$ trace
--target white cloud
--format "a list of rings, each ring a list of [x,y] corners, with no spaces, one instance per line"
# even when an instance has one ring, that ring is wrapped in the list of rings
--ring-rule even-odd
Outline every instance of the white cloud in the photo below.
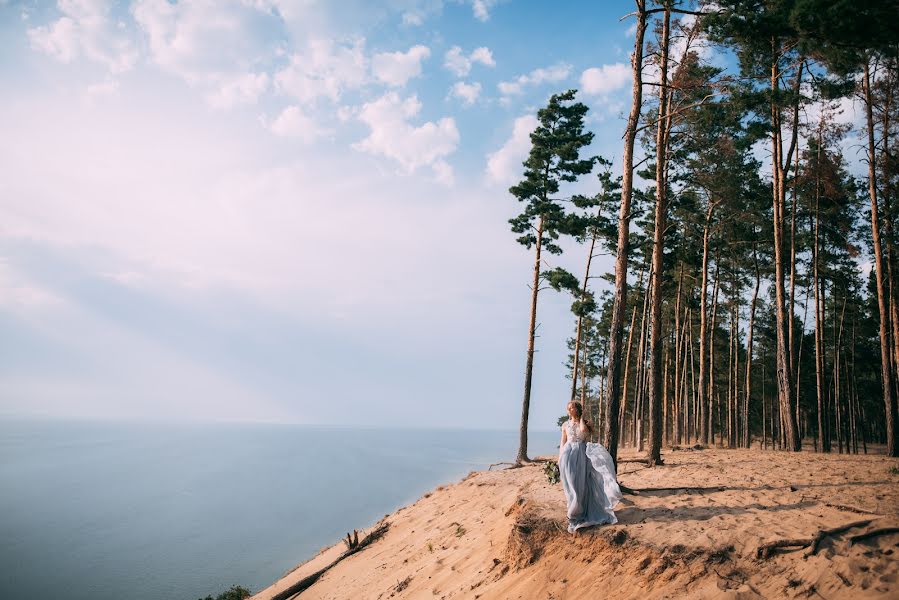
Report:
[[[330,132],[326,129],[319,127],[315,120],[303,113],[302,109],[297,106],[288,106],[281,113],[268,127],[273,133],[280,136],[297,138],[304,143],[309,144],[326,135]]]
[[[255,104],[260,95],[265,92],[269,85],[269,76],[264,73],[249,73],[237,76],[230,81],[223,82],[218,89],[207,95],[207,102],[215,108],[228,109],[238,105]]]
[[[473,14],[479,21],[486,22],[490,17],[489,11],[497,2],[497,0],[473,0],[472,5]]]
[[[523,93],[525,87],[538,85],[548,82],[558,82],[567,79],[570,74],[571,69],[571,65],[560,63],[546,68],[539,68],[526,75],[521,75],[511,81],[505,81],[498,84],[499,91],[505,96],[516,95]]]
[[[338,45],[330,40],[310,40],[304,50],[291,55],[289,64],[275,75],[276,84],[280,90],[304,103],[309,103],[322,96],[336,102],[345,91],[362,87],[367,81],[368,62],[364,52],[364,40],[359,39],[352,46]]]
[[[381,53],[373,55],[372,62],[372,70],[375,77],[380,81],[388,85],[398,87],[404,86],[409,80],[420,75],[422,71],[422,61],[430,57],[430,50],[426,46],[418,45],[412,47],[406,52]]]
[[[531,114],[516,119],[513,126],[512,135],[500,149],[488,155],[487,159],[486,174],[489,182],[499,184],[510,184],[523,172],[522,164],[531,148],[530,134],[535,130],[538,124],[537,118]]]
[[[490,49],[486,47],[477,47],[470,55],[472,62],[478,62],[487,66],[494,67],[496,63],[495,62]]]
[[[215,107],[224,108],[237,105],[254,103],[270,82],[259,66],[272,60],[277,50],[273,40],[283,23],[265,2],[257,2],[198,0],[194,2],[171,3],[166,0],[136,0],[131,9],[134,19],[148,37],[151,61],[164,70],[180,77],[191,85],[205,89],[207,100]]]
[[[49,55],[65,63],[69,63],[80,57],[105,65],[113,73],[120,73],[131,69],[137,61],[139,55],[135,46],[123,28],[122,24],[114,22],[111,16],[111,3],[105,0],[59,0],[57,6],[63,16],[50,24],[29,29],[28,34],[32,47]]]
[[[422,166],[431,166],[438,177],[446,180],[449,166],[440,163],[457,149],[460,137],[454,119],[447,117],[434,122],[427,122],[419,126],[414,126],[410,122],[420,111],[422,106],[416,95],[403,99],[395,92],[389,92],[380,98],[362,106],[358,118],[371,128],[369,136],[352,146],[359,151],[390,158],[399,163],[402,173],[410,174]]]
[[[636,23],[632,23],[627,29],[625,32],[625,37],[632,38],[636,35],[637,28],[637,24]]]
[[[586,69],[581,75],[580,82],[581,89],[584,94],[596,96],[606,95],[627,85],[631,78],[631,68],[623,63],[614,63]]]
[[[460,77],[467,75],[471,70],[473,63],[480,63],[486,66],[494,67],[496,63],[489,48],[485,47],[478,47],[467,56],[465,56],[460,46],[454,46],[445,53],[444,62],[444,67]]]
[[[461,81],[453,85],[450,95],[461,99],[465,105],[470,106],[478,99],[481,89],[481,84],[476,82],[471,85]]]
[[[424,21],[423,17],[419,14],[414,12],[405,12],[402,16],[402,24],[406,26],[421,26]]]

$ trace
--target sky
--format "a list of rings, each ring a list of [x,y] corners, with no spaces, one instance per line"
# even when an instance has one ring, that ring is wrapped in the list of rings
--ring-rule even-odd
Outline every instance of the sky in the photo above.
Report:
[[[363,426],[517,428],[521,410],[533,259],[508,228],[519,207],[507,189],[520,178],[537,112],[551,94],[573,88],[590,108],[586,126],[597,135],[589,151],[618,163],[631,90],[629,62],[633,32],[629,1],[547,3],[534,0],[170,0],[22,2],[0,1],[0,279],[0,415],[133,419],[254,421]],[[532,429],[553,429],[567,398],[564,340],[574,332],[569,297],[542,292],[531,413]],[[565,253],[546,262],[582,273],[587,249],[567,243]],[[596,272],[610,272],[612,260],[601,255]],[[583,191],[599,190],[592,175],[581,182]]]

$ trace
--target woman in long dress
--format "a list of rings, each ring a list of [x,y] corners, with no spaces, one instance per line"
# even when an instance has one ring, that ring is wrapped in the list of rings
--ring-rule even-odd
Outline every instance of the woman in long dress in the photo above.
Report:
[[[595,525],[618,523],[613,508],[621,498],[621,492],[616,479],[612,458],[602,445],[588,442],[592,429],[591,425],[582,418],[583,408],[579,402],[572,401],[568,405],[569,418],[562,428],[559,462],[560,476],[567,502],[567,513],[569,522],[568,531],[573,533],[578,529]]]

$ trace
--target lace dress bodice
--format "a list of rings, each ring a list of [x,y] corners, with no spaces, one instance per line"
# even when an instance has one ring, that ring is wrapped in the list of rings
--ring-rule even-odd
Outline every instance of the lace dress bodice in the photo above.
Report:
[[[570,418],[564,425],[567,436],[567,440],[570,442],[583,442],[587,441],[588,433],[582,423],[574,423]]]

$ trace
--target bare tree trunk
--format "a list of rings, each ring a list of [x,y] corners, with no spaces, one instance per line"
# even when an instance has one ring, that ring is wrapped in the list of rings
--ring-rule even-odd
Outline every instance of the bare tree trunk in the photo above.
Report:
[[[610,414],[617,414],[621,400],[620,361],[620,350],[627,295],[627,277],[630,211],[633,188],[633,150],[642,103],[642,78],[643,46],[647,20],[645,0],[635,0],[637,9],[637,25],[632,63],[632,105],[625,136],[624,148],[622,160],[622,188],[615,274],[615,297],[610,328],[610,346],[607,394],[607,404]],[[617,453],[619,433],[617,420],[608,418],[604,435],[604,443],[617,466]]]
[[[635,304],[632,310],[632,317],[628,334],[623,383],[622,396],[622,400],[619,404],[618,430],[626,433],[625,424],[625,420],[627,404],[627,395],[629,384],[629,374],[633,343],[636,321],[637,305]],[[641,289],[643,285],[643,276],[645,271],[641,269],[637,289]],[[621,441],[626,443],[626,440]]]
[[[577,376],[579,365],[579,351],[582,335],[582,331],[583,315],[578,315],[573,356],[572,385],[570,397],[571,401],[575,398],[577,386]],[[588,286],[590,270],[597,236],[597,232],[595,228],[592,231],[590,247],[587,259],[584,277],[581,290],[582,297],[586,296]]]
[[[786,328],[787,326],[784,283],[784,235],[783,231],[784,217],[785,180],[786,172],[784,168],[780,111],[776,98],[779,92],[779,58],[772,63],[771,71],[772,113],[772,137],[773,151],[772,156],[774,180],[773,187],[775,278],[775,297],[776,337],[777,341],[776,352],[778,391],[780,410],[783,420],[783,436],[788,448],[794,451],[801,450],[801,443],[796,434],[796,422],[792,407],[792,396],[793,392],[792,371],[787,350]],[[789,166],[793,145],[786,159]]]
[[[648,338],[648,314],[652,295],[655,291],[653,285],[653,269],[651,265],[644,299],[640,331],[639,360],[637,364],[637,372],[636,393],[633,418],[633,432],[635,444],[639,450],[643,451],[643,421],[644,403],[646,395],[646,358]]]
[[[820,440],[822,452],[829,453],[831,449],[830,444],[827,409],[824,394],[824,333],[825,315],[823,307],[824,299],[822,280],[820,273],[820,189],[821,185],[820,170],[822,149],[821,144],[821,130],[819,125],[819,136],[817,154],[817,163],[815,179],[815,223],[812,258],[813,262],[813,283],[815,290],[816,315],[815,322],[815,349],[817,396],[818,418],[818,436]]]
[[[869,192],[871,203],[871,214],[872,232],[875,260],[876,283],[880,321],[881,370],[883,397],[885,408],[885,415],[887,454],[893,457],[899,456],[899,442],[896,429],[897,411],[896,399],[892,389],[888,324],[888,317],[884,284],[884,270],[878,211],[875,163],[875,149],[869,60],[866,59],[864,66],[864,93],[868,140]]]
[[[667,4],[663,19],[661,43],[659,101],[659,112],[656,141],[656,201],[653,258],[653,295],[651,315],[649,382],[648,465],[653,466],[663,464],[661,457],[662,409],[661,381],[662,339],[662,323],[661,314],[664,241],[667,217],[666,193],[667,137],[668,122],[670,118],[668,111],[667,77],[670,21],[670,11]]]
[[[534,350],[535,343],[537,306],[540,278],[541,252],[544,218],[542,214],[538,222],[536,243],[534,271],[532,283],[532,297],[525,378],[525,385],[519,436],[519,446],[516,463],[531,462],[527,455],[529,409],[532,383]]]
[[[711,329],[709,335],[709,372],[708,395],[709,401],[708,420],[709,418],[708,426],[710,443],[714,443],[715,439],[714,435],[712,401],[715,397],[714,390],[715,386],[714,377],[714,359],[715,355],[714,348],[717,314],[717,303],[719,287],[719,259],[716,259],[716,265],[715,282],[713,287],[711,321]]]
[[[699,401],[700,438],[702,444],[709,445],[709,431],[711,422],[710,413],[711,396],[706,397],[706,381],[707,377],[706,370],[706,341],[708,337],[707,326],[707,300],[709,245],[710,223],[715,204],[710,201],[706,214],[706,219],[703,234],[703,248],[702,271],[700,293],[699,375]]]
[[[746,376],[744,400],[744,408],[743,435],[742,446],[746,448],[750,448],[749,416],[749,411],[751,392],[751,379],[752,367],[753,345],[754,323],[756,308],[756,302],[760,286],[761,276],[757,252],[757,245],[753,244],[753,253],[756,277],[755,285],[750,306],[750,313],[748,326],[747,349]]]

